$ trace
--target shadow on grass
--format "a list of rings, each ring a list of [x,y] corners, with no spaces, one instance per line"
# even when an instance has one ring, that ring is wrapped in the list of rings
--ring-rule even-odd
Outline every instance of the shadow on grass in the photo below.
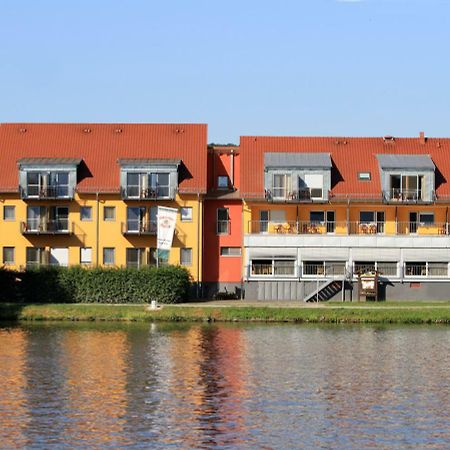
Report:
[[[25,304],[17,303],[0,303],[0,321],[18,321],[20,318],[21,312]]]

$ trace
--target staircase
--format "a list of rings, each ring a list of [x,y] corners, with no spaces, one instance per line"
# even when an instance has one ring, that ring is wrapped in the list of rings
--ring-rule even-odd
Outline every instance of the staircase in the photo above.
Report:
[[[319,285],[319,287],[309,294],[304,298],[304,302],[326,301],[332,298],[342,290],[342,285],[345,281],[343,280],[329,279]]]

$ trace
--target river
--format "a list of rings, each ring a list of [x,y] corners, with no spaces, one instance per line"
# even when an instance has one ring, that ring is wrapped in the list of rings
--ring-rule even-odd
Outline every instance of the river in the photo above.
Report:
[[[0,325],[0,448],[213,448],[218,449],[261,448],[265,449],[314,448],[359,449],[366,448],[450,448],[450,328],[445,326],[387,326],[230,325],[70,323],[30,325]]]

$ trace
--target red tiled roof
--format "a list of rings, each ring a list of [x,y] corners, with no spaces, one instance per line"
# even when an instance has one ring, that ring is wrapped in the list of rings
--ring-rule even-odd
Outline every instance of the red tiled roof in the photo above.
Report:
[[[385,140],[381,137],[374,138],[354,137],[273,137],[243,136],[240,140],[241,174],[241,191],[244,198],[258,198],[264,196],[264,152],[325,152],[330,154],[333,163],[332,174],[332,194],[339,195],[357,194],[370,195],[381,195],[381,187],[377,154],[425,154],[430,155],[436,167],[436,195],[450,195],[450,138],[427,138],[425,143],[421,143],[419,138],[396,138],[392,141]],[[371,172],[371,181],[358,181],[358,172]]]
[[[120,185],[120,172],[119,159],[145,158],[172,159],[182,160],[183,167],[180,168],[180,192],[189,193],[206,193],[207,141],[207,125],[203,124],[79,124],[9,123],[0,125],[0,191],[5,192],[18,191],[18,160],[25,158],[81,158],[86,167],[87,176],[81,179],[77,186],[79,192],[118,192]]]

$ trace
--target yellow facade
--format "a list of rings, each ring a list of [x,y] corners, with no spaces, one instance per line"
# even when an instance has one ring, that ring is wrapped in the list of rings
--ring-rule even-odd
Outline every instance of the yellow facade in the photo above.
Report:
[[[91,248],[91,266],[104,266],[103,252],[106,247],[114,249],[114,266],[121,267],[127,265],[126,254],[127,248],[144,248],[145,261],[149,262],[150,249],[156,249],[156,235],[142,234],[138,235],[124,234],[124,227],[127,220],[127,207],[146,207],[164,206],[178,209],[175,232],[172,247],[169,254],[169,264],[180,264],[181,249],[185,248],[192,249],[191,263],[186,265],[192,276],[193,281],[201,281],[202,227],[202,201],[197,195],[177,194],[174,201],[125,201],[117,194],[76,194],[74,200],[22,200],[18,194],[0,195],[1,218],[0,223],[0,247],[2,252],[3,264],[12,269],[23,269],[26,265],[26,247],[44,248],[46,253],[53,248],[68,248],[68,265],[81,265],[81,248]],[[60,206],[69,208],[69,227],[71,234],[53,234],[49,233],[25,234],[22,223],[27,223],[27,206]],[[192,220],[182,221],[180,211],[181,207],[192,208]],[[3,259],[5,247],[14,247],[14,260],[8,263]],[[90,220],[81,220],[80,213],[81,207],[90,207],[92,215]],[[115,211],[113,220],[105,220],[104,207],[114,207]],[[5,220],[5,207],[14,206],[14,220]]]

